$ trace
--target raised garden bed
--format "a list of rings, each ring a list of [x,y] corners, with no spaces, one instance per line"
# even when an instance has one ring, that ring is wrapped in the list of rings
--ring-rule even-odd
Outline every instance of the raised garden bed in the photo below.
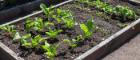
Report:
[[[111,14],[106,13],[106,10],[103,10],[99,8],[94,4],[89,4],[89,2],[81,1],[74,1],[69,3],[62,6],[57,5],[57,8],[50,8],[44,9],[46,13],[44,14],[43,15],[42,11],[16,20],[3,25],[4,27],[0,27],[3,28],[0,32],[1,33],[0,38],[1,42],[3,43],[16,53],[19,56],[25,59],[26,60],[39,60],[48,59],[49,56],[49,59],[59,60],[63,59],[64,60],[73,60],[73,59],[77,60],[81,60],[83,59],[88,60],[92,59],[95,60],[99,59],[117,47],[122,44],[135,35],[140,31],[140,28],[137,27],[140,25],[140,20],[136,20],[139,18],[139,12],[137,6],[135,6],[131,4],[126,1],[114,0],[116,1],[110,0],[109,0],[105,2],[114,7],[118,5],[125,6],[129,6],[131,11],[131,9],[135,12],[133,16],[128,15],[124,16],[116,15],[115,13]],[[39,39],[40,40],[42,41],[37,44],[34,45],[32,41],[36,39],[37,35]],[[12,28],[14,24],[14,29],[6,30],[2,30],[8,27],[10,28],[10,25]],[[44,46],[45,47],[51,50],[44,50],[46,49],[42,47]],[[43,29],[39,26],[46,26]],[[16,35],[16,39],[13,40],[13,36],[15,38],[15,33]],[[29,39],[25,40],[25,39],[28,35]],[[53,47],[57,45],[57,48]],[[12,31],[10,32],[5,32],[7,31]],[[20,33],[20,38],[18,33]],[[14,30],[16,30],[16,34],[15,32]],[[43,38],[39,38],[40,36]],[[7,24],[8,26],[5,27]],[[14,35],[10,35],[13,34],[14,32]],[[100,3],[102,3],[101,0]],[[65,3],[60,4],[61,5]],[[46,43],[44,41],[45,39]]]

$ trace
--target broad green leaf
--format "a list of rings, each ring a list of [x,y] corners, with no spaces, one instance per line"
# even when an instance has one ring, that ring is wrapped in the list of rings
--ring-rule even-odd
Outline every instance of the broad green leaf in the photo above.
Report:
[[[88,30],[88,27],[84,24],[80,24],[80,28],[84,31],[84,33],[90,32]]]
[[[14,36],[13,41],[15,41],[19,39],[21,39],[21,37],[19,33],[20,32],[16,32]]]

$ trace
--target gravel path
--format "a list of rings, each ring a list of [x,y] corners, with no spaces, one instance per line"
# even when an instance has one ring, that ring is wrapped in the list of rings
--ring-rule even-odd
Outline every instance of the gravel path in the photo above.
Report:
[[[117,50],[112,53],[101,60],[140,60],[140,34],[138,35],[129,42],[124,45]]]

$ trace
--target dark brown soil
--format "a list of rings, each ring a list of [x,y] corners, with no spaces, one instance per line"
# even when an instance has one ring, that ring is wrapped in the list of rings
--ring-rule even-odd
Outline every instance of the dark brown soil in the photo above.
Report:
[[[94,46],[98,44],[102,41],[106,39],[108,37],[115,33],[121,29],[122,29],[119,24],[128,24],[132,22],[133,21],[125,22],[124,23],[119,21],[120,20],[113,19],[109,16],[99,11],[98,11],[93,7],[89,7],[83,4],[77,3],[78,2],[73,2],[71,3],[70,3],[60,7],[61,8],[65,10],[67,10],[67,9],[71,11],[72,11],[73,14],[76,21],[79,22],[84,22],[91,16],[95,17],[94,18],[94,22],[96,26],[96,28],[93,35],[91,39],[88,39],[83,42],[78,47],[73,49],[69,49],[68,45],[64,43],[60,44],[60,46],[57,51],[58,53],[56,57],[55,56],[55,60],[72,60],[85,52]],[[0,41],[2,42],[10,48],[20,56],[24,58],[26,60],[48,60],[41,51],[39,52],[35,52],[34,49],[25,49],[21,48],[19,43],[13,44],[11,39],[7,34],[6,32],[2,31],[0,31]],[[136,10],[140,9],[136,7],[137,6],[132,5],[127,2],[125,2],[117,0],[111,0],[114,2],[106,1],[109,2],[111,4],[115,5],[119,4],[123,5],[133,7],[132,10],[135,6],[135,10]],[[24,30],[24,22],[18,22],[16,25],[16,27],[21,34],[25,34],[26,32]],[[57,38],[58,40],[59,41],[55,43],[57,43],[62,41],[61,39],[68,37],[63,34],[59,34],[61,35],[57,36],[62,38]],[[75,32],[78,32],[77,26],[74,26],[76,27],[72,30],[67,32],[74,33],[71,35],[75,35]],[[42,14],[38,15],[33,17],[30,17],[34,19],[36,17],[41,17],[45,19],[47,18]]]

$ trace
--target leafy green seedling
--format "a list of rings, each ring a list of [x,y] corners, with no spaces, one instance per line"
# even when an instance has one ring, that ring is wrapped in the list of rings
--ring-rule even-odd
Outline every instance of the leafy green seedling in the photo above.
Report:
[[[34,22],[34,20],[27,19],[25,25],[26,30],[29,31],[32,29],[39,31],[41,31],[42,30],[44,26],[43,19],[41,18],[36,18]]]
[[[13,42],[17,42],[18,39],[21,39],[20,33],[18,32],[16,32],[13,38]]]
[[[38,46],[40,43],[45,41],[46,40],[39,35],[38,35],[33,38],[32,39],[31,43],[32,41],[32,48],[38,48]]]
[[[81,35],[77,36],[76,37],[76,38],[71,40],[67,39],[64,39],[63,42],[68,43],[72,49],[78,46],[78,43],[84,40],[83,36]]]
[[[56,15],[52,15],[52,19],[53,18],[58,22],[56,23],[61,23],[62,21],[61,17],[59,17]]]
[[[64,42],[69,44],[71,48],[74,48],[78,46],[78,44],[77,44],[75,39],[69,40],[70,39],[65,39],[63,40]]]
[[[125,20],[127,18],[132,19],[136,19],[138,17],[135,12],[128,7],[124,7],[124,6],[117,5],[114,9],[114,11],[113,11],[115,15],[119,15],[124,17]]]
[[[71,18],[72,16],[71,12],[67,10],[57,9],[56,12],[56,14],[51,17],[53,18],[59,23],[61,23],[64,19],[65,18]]]
[[[32,45],[29,41],[30,38],[31,40],[31,34],[27,34],[23,36],[22,36],[20,40],[21,45],[24,47],[28,48],[32,48]]]
[[[15,26],[13,25],[9,25],[11,26],[7,25],[5,26],[0,26],[0,29],[5,31],[8,32],[13,39],[13,42],[17,42],[15,41],[21,38],[21,37],[19,33],[19,31],[18,33],[15,29]]]
[[[15,26],[13,25],[9,25],[11,26],[7,25],[5,26],[0,26],[0,29],[5,31],[9,33],[14,35],[16,31],[15,28]]]
[[[47,42],[45,42],[45,45],[42,45],[42,49],[45,51],[45,55],[49,58],[51,59],[49,60],[54,60],[54,58],[57,54],[57,51],[58,45],[51,45]]]
[[[44,13],[45,13],[46,17],[50,18],[54,12],[53,10],[52,12],[52,7],[48,8],[45,4],[41,4],[40,7]]]
[[[115,7],[113,7],[113,6],[101,1],[101,0],[92,1],[90,0],[85,0],[83,1],[84,0],[79,1],[87,4],[91,6],[94,6],[100,10],[101,10],[106,13],[111,15],[115,15],[120,17],[124,19],[125,20],[129,19],[133,20],[137,18],[138,18],[138,17],[135,12],[128,7],[126,7],[118,5]]]
[[[34,23],[34,29],[37,30],[41,31],[43,28],[44,22],[43,24],[43,19],[41,18],[36,18],[35,22]]]
[[[44,23],[45,27],[54,26],[54,24],[55,23],[51,22],[48,21]]]
[[[89,38],[93,33],[93,31],[95,27],[95,26],[92,21],[92,18],[91,18],[85,23],[80,24],[80,27],[84,34],[82,35],[86,38]]]
[[[78,0],[78,2],[85,3],[89,3],[91,1],[87,0]]]
[[[56,38],[60,32],[64,31],[62,30],[58,30],[54,29],[56,30],[49,29],[49,31],[45,33],[51,38]]]
[[[69,18],[66,18],[63,20],[65,24],[68,28],[73,28],[75,24],[75,21],[73,19]]]
[[[28,18],[25,22],[25,27],[26,31],[30,31],[30,30],[34,25],[33,21],[32,20]]]
[[[44,24],[44,27],[49,29],[50,28],[55,25],[53,22],[46,21]]]

